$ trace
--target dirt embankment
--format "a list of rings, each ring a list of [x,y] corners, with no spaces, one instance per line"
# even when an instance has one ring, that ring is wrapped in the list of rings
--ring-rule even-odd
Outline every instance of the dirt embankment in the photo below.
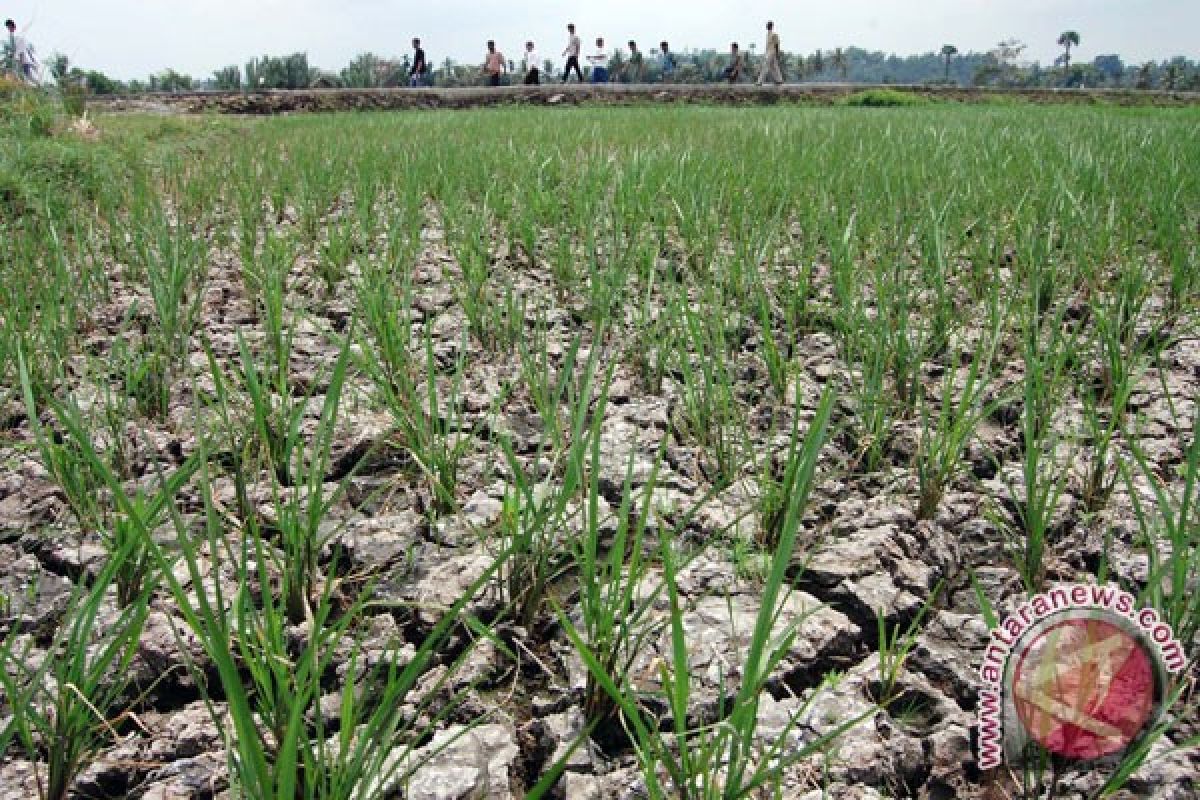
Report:
[[[332,89],[167,93],[92,99],[92,106],[106,110],[165,110],[190,113],[266,114],[305,112],[429,109],[456,109],[516,104],[547,105],[690,103],[730,105],[771,105],[783,102],[812,105],[830,105],[871,89],[886,89],[930,100],[964,103],[1025,102],[1037,104],[1102,104],[1126,106],[1200,106],[1200,93],[1098,89],[1005,89],[849,84],[803,84],[778,87],[707,85],[555,85],[523,87],[432,89]]]

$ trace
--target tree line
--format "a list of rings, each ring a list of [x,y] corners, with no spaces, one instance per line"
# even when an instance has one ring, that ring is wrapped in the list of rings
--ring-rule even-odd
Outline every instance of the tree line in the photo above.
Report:
[[[903,56],[853,47],[782,54],[784,74],[788,82],[829,82],[1041,88],[1120,88],[1200,91],[1200,64],[1182,56],[1164,61],[1128,63],[1116,54],[1097,55],[1090,61],[1074,61],[1070,50],[1081,42],[1078,32],[1066,31],[1057,39],[1064,52],[1049,66],[1023,60],[1026,44],[1017,40],[1005,40],[987,52],[960,53],[952,43],[935,52]],[[81,86],[95,94],[192,91],[197,90],[250,91],[266,89],[340,88],[384,88],[408,86],[409,57],[391,58],[368,52],[359,54],[340,70],[330,72],[311,65],[305,53],[255,58],[242,65],[229,65],[200,80],[170,68],[142,80],[118,81],[94,70],[85,70],[70,64],[65,56],[55,54],[46,65],[59,86]],[[674,53],[677,64],[672,83],[718,83],[729,60],[728,53],[705,48]],[[433,66],[432,85],[445,88],[480,85],[479,65],[458,63],[448,58]],[[620,75],[627,56],[619,49],[614,51],[609,66],[610,75]],[[754,75],[761,57],[750,44],[745,75]],[[542,65],[543,82],[557,79],[557,65],[547,59]],[[662,78],[658,64],[652,59],[647,61],[646,81],[658,81]],[[510,75],[516,75],[518,65],[510,60]]]

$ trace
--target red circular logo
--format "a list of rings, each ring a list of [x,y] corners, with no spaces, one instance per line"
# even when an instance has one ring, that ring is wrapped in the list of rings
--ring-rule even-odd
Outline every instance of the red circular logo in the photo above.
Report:
[[[1151,657],[1142,642],[1111,622],[1095,618],[1059,621],[1038,632],[1021,655],[1013,677],[1012,690],[1018,716],[1031,737],[1050,752],[1070,759],[1087,760],[1109,755],[1127,747],[1141,732],[1155,708],[1156,686]]]

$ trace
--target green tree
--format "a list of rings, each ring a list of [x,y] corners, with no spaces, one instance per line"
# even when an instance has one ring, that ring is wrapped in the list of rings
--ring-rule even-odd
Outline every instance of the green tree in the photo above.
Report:
[[[1136,89],[1147,90],[1153,88],[1153,74],[1154,64],[1151,62],[1147,62],[1139,69],[1136,84]]]
[[[848,60],[845,53],[841,47],[835,49],[831,59],[831,65],[838,73],[843,82],[847,80],[849,67]]]
[[[377,88],[380,84],[382,59],[373,53],[367,52],[357,55],[341,72],[342,84],[348,88]]]
[[[815,78],[820,76],[825,71],[826,63],[824,53],[819,49],[814,52],[810,62],[810,75]]]
[[[1021,55],[1027,47],[1024,43],[1016,39],[1010,39],[1001,42],[992,50],[988,52],[983,61],[976,69],[973,80],[976,85],[995,85],[1010,86],[1019,85],[1028,79],[1027,70],[1023,70],[1018,64]]]
[[[216,89],[224,91],[235,91],[241,88],[241,69],[236,65],[231,65],[218,70],[214,73],[213,82]]]
[[[51,56],[46,65],[57,86],[61,88],[65,86],[70,73],[70,66],[68,57],[60,53],[56,53]]]
[[[101,72],[94,70],[90,70],[84,73],[77,69],[71,73],[80,73],[80,78],[91,94],[98,95],[110,95],[119,93],[125,88],[121,82],[113,79]]]
[[[260,59],[253,59],[245,66],[245,83],[249,89],[300,89],[310,87],[320,75],[320,71],[310,66],[305,53],[294,53],[284,57],[264,56]]]
[[[148,80],[148,87],[151,92],[169,92],[190,91],[193,87],[193,79],[188,75],[180,73],[171,68],[169,68],[156,75],[151,75]]]
[[[940,54],[944,62],[945,66],[944,79],[948,84],[950,80],[950,71],[953,58],[958,55],[958,50],[956,46],[952,44],[946,44],[941,49]]]
[[[1081,40],[1079,34],[1072,30],[1066,30],[1057,38],[1057,44],[1065,49],[1061,59],[1064,69],[1064,74],[1069,72],[1071,57],[1071,47],[1079,45]]]

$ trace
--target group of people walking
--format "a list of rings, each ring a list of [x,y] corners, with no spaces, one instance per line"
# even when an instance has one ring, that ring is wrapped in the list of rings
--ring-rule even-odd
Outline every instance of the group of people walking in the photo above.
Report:
[[[611,79],[641,84],[646,78],[646,59],[635,41],[628,41],[629,55],[615,74],[610,74],[610,56],[602,36],[595,39],[595,50],[585,58],[591,65],[590,82],[596,84],[608,83]],[[5,22],[7,33],[5,70],[19,80],[34,83],[39,69],[32,46],[24,37],[17,35],[16,23],[10,19]],[[780,57],[780,40],[772,22],[768,21],[766,47],[758,84],[783,82]],[[568,40],[562,55],[566,61],[561,81],[567,83],[573,72],[580,84],[586,81],[581,65],[582,42],[575,25],[567,24]],[[509,69],[507,60],[494,41],[488,41],[482,71],[490,86],[499,86]],[[412,43],[414,51],[409,73],[410,87],[432,86],[432,70],[419,38],[413,38]],[[521,63],[522,82],[526,85],[540,85],[543,68],[533,41],[527,41]],[[723,77],[731,83],[740,82],[746,69],[746,61],[735,41],[731,47],[729,64],[723,72]],[[671,81],[678,65],[667,41],[661,41],[657,55],[663,81]]]
[[[646,78],[646,59],[635,41],[628,41],[629,55],[614,74],[610,74],[610,56],[603,37],[595,39],[595,50],[585,58],[591,65],[590,82],[597,85],[617,80],[641,84]],[[777,85],[783,82],[780,54],[780,39],[773,22],[768,22],[764,60],[757,82]],[[567,83],[573,73],[580,84],[586,81],[581,65],[582,41],[573,22],[567,25],[568,41],[561,55],[566,59],[561,81]],[[481,72],[490,86],[500,86],[505,75],[509,72],[508,61],[494,41],[488,40]],[[543,67],[533,41],[526,41],[519,75],[524,85],[539,85],[543,77]],[[432,73],[419,38],[413,38],[414,51],[409,77],[411,87],[430,86]],[[723,72],[723,78],[731,83],[740,82],[748,66],[737,42],[731,44],[730,62]],[[660,43],[657,57],[663,81],[670,81],[679,65],[665,40]]]

